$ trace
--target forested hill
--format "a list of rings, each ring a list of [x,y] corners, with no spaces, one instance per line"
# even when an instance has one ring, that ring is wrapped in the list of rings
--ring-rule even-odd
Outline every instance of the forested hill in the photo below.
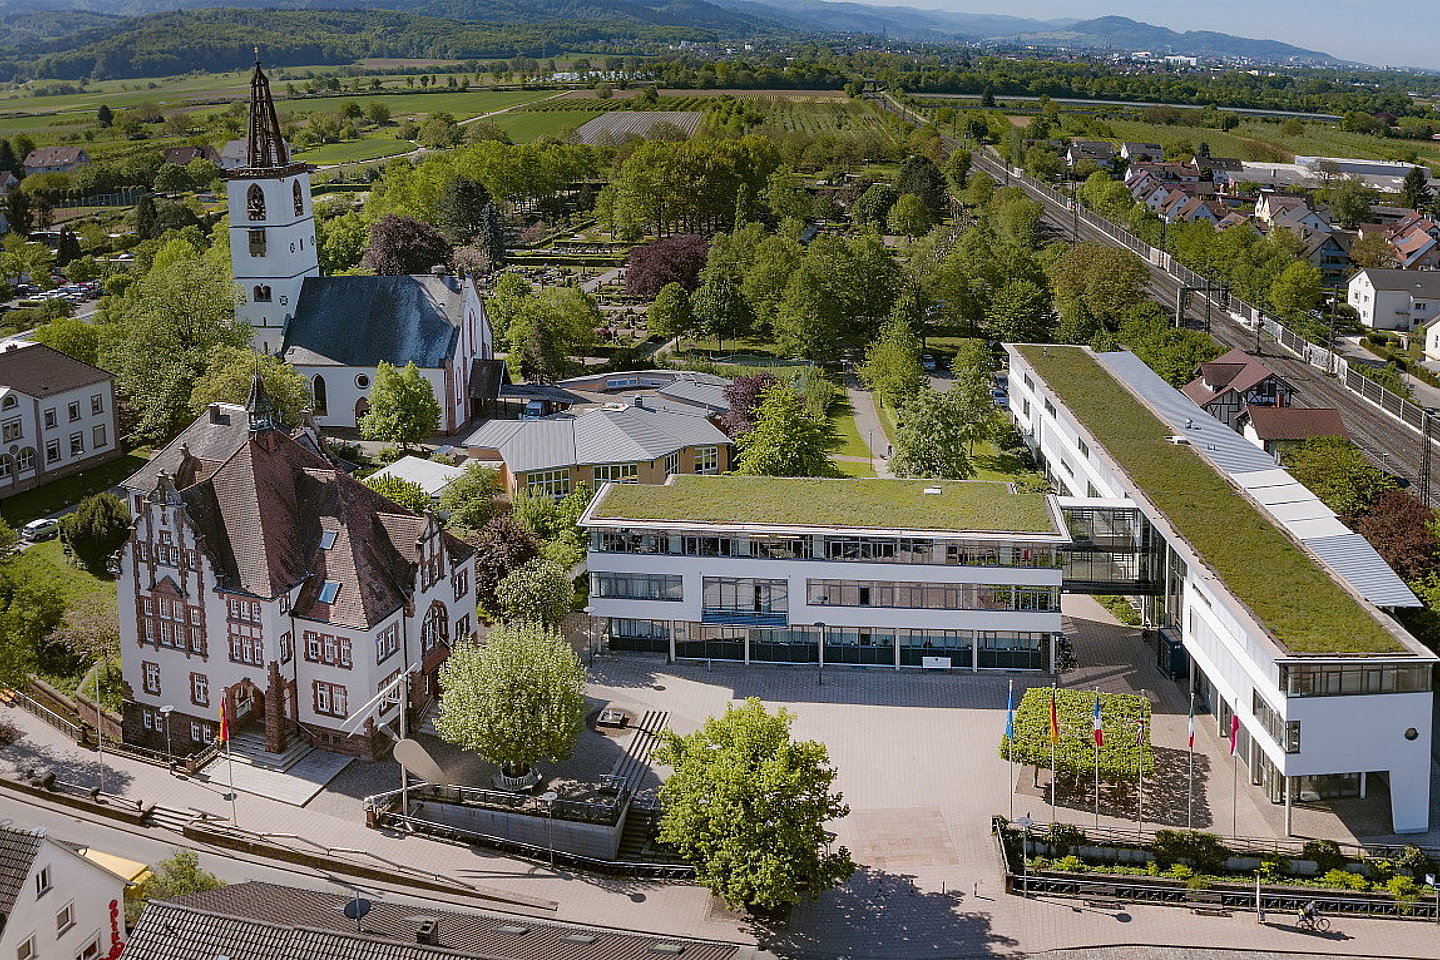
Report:
[[[229,8],[162,13],[95,23],[93,13],[77,14],[92,20],[76,32],[52,39],[0,36],[0,80],[36,77],[64,79],[144,77],[240,68],[251,63],[255,45],[264,50],[266,62],[278,65],[349,63],[364,57],[487,58],[522,56],[544,57],[607,40],[641,41],[706,40],[721,35],[755,35],[778,27],[695,0],[677,0],[652,6],[624,0],[492,0],[493,22],[473,22],[379,10],[292,10]],[[7,20],[0,13],[0,30]]]

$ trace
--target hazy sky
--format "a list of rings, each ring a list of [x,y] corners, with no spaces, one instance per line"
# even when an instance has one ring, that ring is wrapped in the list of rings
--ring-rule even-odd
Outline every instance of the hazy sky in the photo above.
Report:
[[[1440,0],[1198,0],[972,0],[864,0],[868,2],[1046,19],[1062,17],[1081,19],[1115,14],[1177,30],[1210,30],[1237,35],[1273,39],[1376,65],[1413,65],[1440,69]]]

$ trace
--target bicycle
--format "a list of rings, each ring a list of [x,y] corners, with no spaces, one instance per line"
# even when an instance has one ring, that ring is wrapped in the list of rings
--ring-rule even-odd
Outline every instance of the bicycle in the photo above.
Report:
[[[1328,918],[1318,915],[1312,917],[1308,917],[1302,913],[1297,916],[1297,928],[1303,930],[1322,933],[1330,930],[1331,924]]]

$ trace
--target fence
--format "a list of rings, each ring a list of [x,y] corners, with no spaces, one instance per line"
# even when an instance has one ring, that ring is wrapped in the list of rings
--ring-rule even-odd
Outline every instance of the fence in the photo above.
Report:
[[[135,205],[140,197],[148,190],[144,187],[136,186],[108,192],[87,195],[72,193],[50,199],[54,209],[67,209],[89,207],[122,207]]]
[[[65,717],[22,691],[10,691],[10,703],[22,709],[63,733],[78,743],[84,740],[82,728],[80,724]]]
[[[1025,896],[1037,894],[1206,909],[1260,910],[1296,914],[1308,903],[1314,902],[1322,915],[1440,920],[1440,902],[1435,899],[1397,899],[1384,894],[1367,895],[1313,888],[1261,884],[1258,889],[1253,882],[1215,883],[1201,888],[1173,878],[1149,877],[1058,875],[1050,872],[1032,873],[1024,863],[1017,872],[1010,855],[1010,842],[1018,839],[1001,818],[993,818],[992,829],[998,854],[1003,866],[1006,890]],[[1225,846],[1236,853],[1284,853],[1300,844],[1255,838],[1225,839]],[[1086,840],[1129,843],[1150,842],[1154,837],[1134,831],[1086,829]],[[1342,844],[1340,848],[1373,853],[1396,848]],[[1039,829],[1030,834],[1039,839]]]
[[[1226,293],[1221,303],[1210,297],[1213,303],[1253,329],[1257,323],[1288,351],[1313,366],[1335,376],[1345,387],[1418,432],[1425,433],[1426,409],[1382,386],[1364,375],[1360,368],[1324,346],[1309,342],[1279,321],[1266,315],[1259,309]],[[1078,201],[1012,167],[990,147],[983,147],[974,154],[975,163],[991,174],[1020,185],[1051,203],[1069,210],[1075,218],[1136,253],[1186,286],[1221,289],[1220,285],[1175,260],[1168,252],[1154,247],[1121,226],[1078,205]],[[881,105],[917,124],[926,123],[925,119],[886,94],[880,101]]]

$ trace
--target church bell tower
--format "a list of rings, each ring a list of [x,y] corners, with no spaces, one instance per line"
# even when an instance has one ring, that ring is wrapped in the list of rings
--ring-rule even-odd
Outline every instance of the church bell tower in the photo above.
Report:
[[[280,351],[287,322],[293,316],[305,277],[320,276],[308,165],[293,161],[283,138],[268,80],[257,60],[251,80],[251,96],[244,165],[226,173],[232,270],[242,298],[236,314],[253,328],[252,345],[261,353],[274,354]]]

